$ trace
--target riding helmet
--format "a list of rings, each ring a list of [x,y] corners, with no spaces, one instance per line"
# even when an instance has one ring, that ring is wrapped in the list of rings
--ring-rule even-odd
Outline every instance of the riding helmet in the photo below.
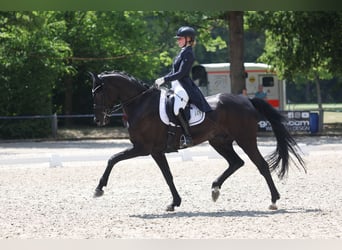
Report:
[[[175,37],[175,38],[184,37],[189,37],[193,40],[195,39],[196,33],[194,29],[194,28],[187,26],[183,26],[179,28]]]

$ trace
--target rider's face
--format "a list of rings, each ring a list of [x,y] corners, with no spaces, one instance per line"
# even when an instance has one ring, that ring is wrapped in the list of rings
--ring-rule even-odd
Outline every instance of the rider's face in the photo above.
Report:
[[[183,47],[186,45],[186,41],[185,37],[179,37],[177,38],[178,46],[182,48]]]

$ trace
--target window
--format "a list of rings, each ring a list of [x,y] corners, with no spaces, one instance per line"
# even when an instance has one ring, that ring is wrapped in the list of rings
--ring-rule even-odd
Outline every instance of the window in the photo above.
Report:
[[[273,87],[274,85],[274,77],[270,76],[272,77],[263,77],[262,80],[262,85],[265,87]]]

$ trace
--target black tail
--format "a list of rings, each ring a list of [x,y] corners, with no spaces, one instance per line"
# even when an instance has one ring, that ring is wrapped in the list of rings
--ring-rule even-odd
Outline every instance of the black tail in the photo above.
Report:
[[[287,174],[289,166],[289,159],[299,168],[298,164],[306,171],[304,162],[302,158],[298,152],[299,147],[294,139],[290,134],[283,123],[286,122],[286,118],[279,112],[270,105],[270,104],[263,100],[258,98],[254,98],[250,100],[255,108],[269,121],[272,127],[275,136],[277,140],[277,147],[275,151],[267,159],[270,166],[271,171],[277,170],[278,177],[281,179]],[[298,163],[291,159],[290,152],[297,159]],[[279,166],[281,168],[278,170]]]

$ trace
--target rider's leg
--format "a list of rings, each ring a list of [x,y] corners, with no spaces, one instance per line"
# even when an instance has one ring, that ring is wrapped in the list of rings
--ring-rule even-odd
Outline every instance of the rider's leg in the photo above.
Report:
[[[185,107],[187,104],[189,100],[189,97],[186,91],[185,90],[178,81],[173,81],[172,84],[172,88],[175,94],[175,98],[174,102],[173,111],[176,116],[178,116],[180,108],[181,109],[185,109]]]
[[[189,125],[187,120],[186,119],[183,108],[182,110],[181,108],[179,111],[179,113],[177,116],[178,120],[179,120],[183,130],[183,134],[180,141],[180,148],[184,148],[189,147],[193,145],[192,137],[191,137]]]
[[[190,133],[189,125],[184,113],[184,109],[187,104],[189,99],[188,95],[184,89],[178,81],[174,81],[173,83],[172,81],[172,87],[175,93],[174,113],[177,117],[181,125],[184,134],[181,138],[180,148],[183,148],[188,147],[193,145],[192,139]]]

